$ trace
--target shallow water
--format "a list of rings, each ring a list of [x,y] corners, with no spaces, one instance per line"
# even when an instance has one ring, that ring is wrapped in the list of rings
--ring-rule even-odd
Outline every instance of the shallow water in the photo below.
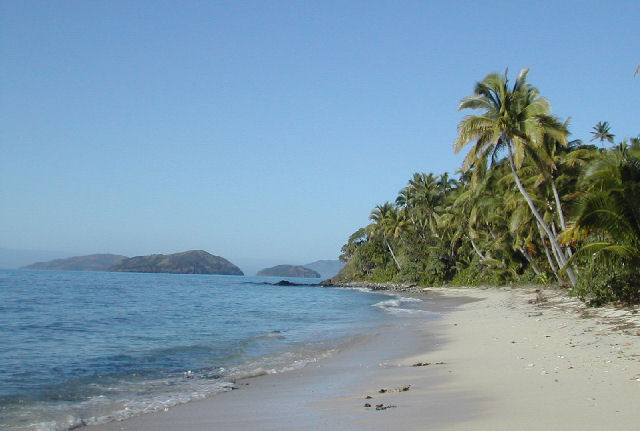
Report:
[[[0,271],[0,430],[62,430],[85,424],[101,423],[157,410],[232,389],[234,379],[298,368],[327,356],[360,335],[370,332],[394,319],[394,314],[418,313],[416,300],[353,289],[334,289],[315,286],[273,286],[274,278],[192,275],[38,271]],[[310,283],[304,279],[287,279],[299,283]]]

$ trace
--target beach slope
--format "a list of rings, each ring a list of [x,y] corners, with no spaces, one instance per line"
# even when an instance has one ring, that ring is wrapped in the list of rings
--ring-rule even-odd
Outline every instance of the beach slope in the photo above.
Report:
[[[269,375],[238,382],[239,390],[125,421],[92,427],[91,431],[122,430],[300,430],[304,429],[347,430],[570,430],[637,429],[640,392],[640,322],[634,309],[588,309],[561,291],[529,289],[426,289],[420,294],[431,307],[441,311],[441,318],[399,320],[397,325],[361,340],[331,358],[284,375]]]

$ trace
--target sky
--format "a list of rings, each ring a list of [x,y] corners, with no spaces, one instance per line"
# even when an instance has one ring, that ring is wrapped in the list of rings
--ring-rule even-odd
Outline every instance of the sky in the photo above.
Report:
[[[56,251],[70,255],[109,252],[128,256],[202,249],[235,261],[303,264],[319,259],[336,259],[350,234],[368,223],[368,214],[378,204],[393,200],[414,172],[455,173],[465,155],[451,151],[457,125],[463,115],[456,106],[487,73],[508,71],[513,78],[523,67],[530,67],[529,81],[551,102],[553,113],[564,119],[571,117],[572,138],[589,140],[591,128],[599,121],[608,121],[617,139],[640,134],[640,77],[633,76],[640,61],[639,1],[438,2],[434,1],[0,1],[0,248]]]

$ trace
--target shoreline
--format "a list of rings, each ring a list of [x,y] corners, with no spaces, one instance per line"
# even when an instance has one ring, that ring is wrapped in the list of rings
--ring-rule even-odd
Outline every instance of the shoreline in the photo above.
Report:
[[[409,286],[391,292],[413,293],[443,312],[437,319],[399,320],[400,324],[367,339],[331,358],[290,373],[258,377],[238,382],[241,389],[172,408],[165,412],[152,413],[123,421],[87,427],[88,431],[152,430],[156,429],[193,431],[206,428],[228,430],[328,429],[379,430],[398,428],[409,430],[537,430],[543,428],[562,430],[634,429],[637,425],[637,402],[640,398],[640,319],[636,309],[588,308],[562,291],[553,289],[501,288],[425,288]]]
[[[355,388],[363,386],[379,369],[397,370],[396,362],[405,356],[421,353],[426,348],[434,348],[438,343],[429,331],[425,331],[422,325],[439,320],[445,312],[467,301],[465,298],[444,298],[433,303],[432,298],[418,294],[424,301],[419,308],[397,314],[391,321],[383,324],[372,333],[364,333],[351,343],[329,357],[295,370],[240,379],[235,382],[236,390],[216,394],[206,399],[188,402],[162,411],[145,414],[118,421],[84,427],[87,431],[158,430],[199,430],[207,428],[225,430],[245,430],[318,429],[317,423],[322,423],[321,429],[334,430],[369,430],[373,426],[355,413],[368,413],[359,399],[364,397],[353,392]],[[353,393],[345,398],[344,393]],[[416,295],[401,295],[407,297]]]

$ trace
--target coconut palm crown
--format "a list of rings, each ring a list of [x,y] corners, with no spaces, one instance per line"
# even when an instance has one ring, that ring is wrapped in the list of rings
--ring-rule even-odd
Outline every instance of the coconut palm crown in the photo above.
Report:
[[[529,194],[524,187],[517,171],[522,165],[527,149],[536,150],[543,146],[545,137],[549,137],[566,146],[566,128],[551,112],[550,104],[546,98],[540,96],[539,91],[528,83],[526,79],[530,69],[526,68],[520,71],[512,87],[509,86],[508,71],[503,75],[495,73],[487,75],[484,79],[476,84],[473,94],[462,99],[458,107],[459,110],[467,109],[480,110],[481,115],[467,115],[458,124],[458,135],[454,143],[454,151],[459,152],[470,143],[474,143],[463,163],[462,171],[468,170],[490,158],[492,164],[502,150],[506,149],[509,162],[518,189],[525,199],[538,222],[549,238],[560,268],[565,268],[572,285],[575,285],[575,276],[571,267],[567,267],[567,259],[560,247],[553,233],[536,208]]]
[[[466,115],[458,126],[458,135],[454,143],[454,151],[457,153],[470,143],[475,142],[474,146],[466,156],[463,166],[464,171],[472,166],[480,159],[490,156],[493,161],[498,153],[506,147],[512,147],[515,167],[520,169],[527,146],[541,147],[545,135],[550,135],[562,144],[566,144],[566,129],[558,119],[550,114],[551,108],[547,99],[539,95],[539,91],[530,85],[526,80],[529,69],[525,68],[520,71],[512,88],[510,88],[507,73],[500,75],[496,73],[490,74],[482,81],[476,84],[473,95],[463,98],[458,106],[458,110],[468,109],[483,110],[482,115]]]
[[[608,141],[610,143],[614,142],[615,135],[610,131],[611,127],[607,121],[599,122],[593,127],[593,131],[591,131],[592,137],[589,142],[592,142],[599,139],[602,147],[604,148],[604,141]]]

